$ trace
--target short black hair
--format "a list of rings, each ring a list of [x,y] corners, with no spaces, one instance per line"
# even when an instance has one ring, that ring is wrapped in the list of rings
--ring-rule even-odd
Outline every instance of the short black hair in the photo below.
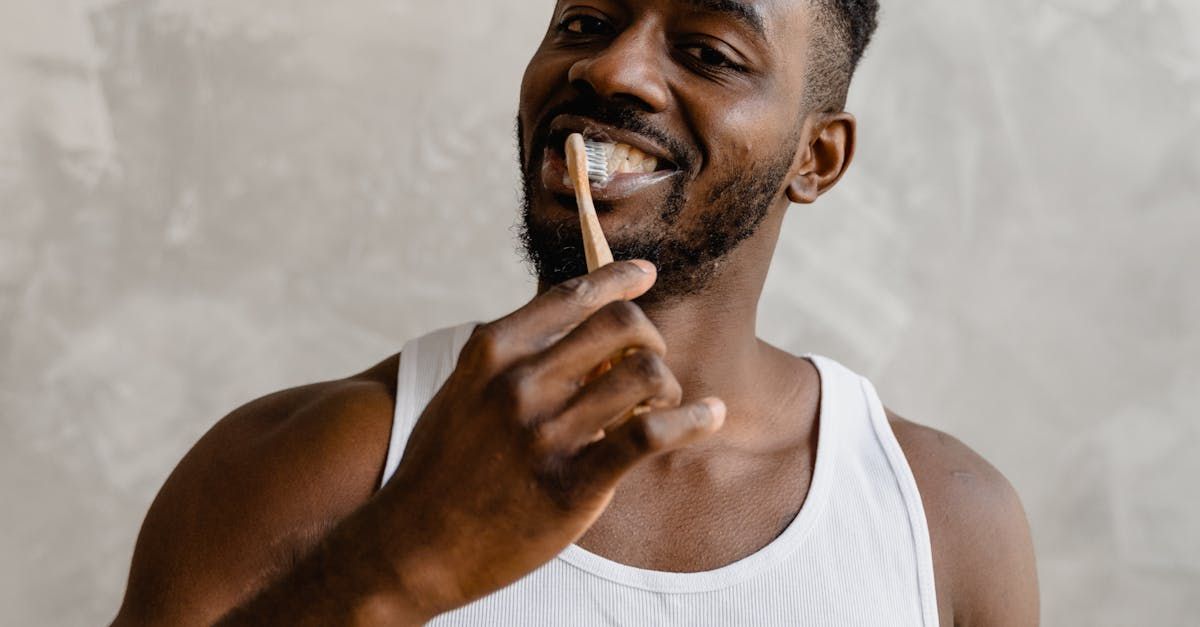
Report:
[[[807,0],[812,8],[813,29],[809,53],[809,62],[803,103],[805,112],[836,112],[844,109],[851,79],[876,29],[879,5],[877,0]]]

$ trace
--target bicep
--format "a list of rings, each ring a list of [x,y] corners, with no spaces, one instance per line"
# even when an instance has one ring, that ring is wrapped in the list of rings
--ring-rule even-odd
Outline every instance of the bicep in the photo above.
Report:
[[[319,384],[278,393],[252,402],[224,418],[192,448],[169,477],[148,511],[137,541],[124,600],[116,624],[208,625],[283,573],[334,524],[371,495],[383,458],[374,461],[369,440],[375,437],[386,447],[387,433],[379,434],[374,408],[380,401],[361,385],[341,385],[329,392]]]

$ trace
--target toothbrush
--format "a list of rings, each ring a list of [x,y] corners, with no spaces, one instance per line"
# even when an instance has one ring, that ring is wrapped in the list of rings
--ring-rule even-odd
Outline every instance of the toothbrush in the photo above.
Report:
[[[591,195],[590,186],[593,182],[602,184],[608,181],[607,158],[602,146],[595,142],[586,141],[581,134],[575,133],[568,136],[566,148],[568,175],[572,182],[579,207],[586,261],[589,272],[613,262],[613,257],[598,220]],[[607,359],[584,378],[585,384],[605,374],[624,358],[638,349],[628,348]],[[640,404],[606,428],[613,428],[632,417],[647,413],[653,409],[646,404]],[[602,440],[606,435],[606,429],[600,429],[592,436],[591,442]]]
[[[580,215],[582,233],[587,269],[591,272],[613,261],[613,257],[598,220],[590,190],[592,183],[605,183],[609,177],[607,170],[607,158],[601,146],[595,142],[586,141],[580,133],[574,133],[569,136],[566,143],[567,169],[574,188]]]

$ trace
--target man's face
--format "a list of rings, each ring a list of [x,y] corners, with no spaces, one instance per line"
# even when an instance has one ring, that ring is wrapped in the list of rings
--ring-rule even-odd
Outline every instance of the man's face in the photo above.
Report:
[[[801,139],[805,48],[808,38],[807,2],[793,0],[559,0],[544,40],[528,65],[522,85],[518,127],[525,198],[523,236],[526,251],[543,283],[555,283],[586,272],[576,203],[571,186],[565,182],[564,143],[570,132],[615,145],[613,161],[623,162],[606,186],[592,186],[600,221],[616,258],[645,258],[659,265],[659,282],[647,297],[662,299],[701,291],[715,274],[723,257],[752,234],[772,207],[785,205],[784,188]]]

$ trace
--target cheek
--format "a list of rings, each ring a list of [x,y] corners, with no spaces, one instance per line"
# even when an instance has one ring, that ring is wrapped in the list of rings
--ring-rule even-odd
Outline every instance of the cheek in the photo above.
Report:
[[[738,162],[747,163],[752,161],[752,140],[745,134],[738,134],[730,144],[728,148],[730,156]]]
[[[536,59],[527,66],[520,87],[518,110],[518,114],[524,126],[526,134],[532,132],[533,120],[530,118],[534,115],[536,107],[534,103],[540,100],[539,80],[536,65]],[[524,140],[529,139],[525,136]]]
[[[522,79],[520,91],[520,105],[523,112],[527,111],[532,115],[548,101],[554,92],[567,85],[567,77],[572,61],[557,55],[539,50],[530,61],[526,68]]]
[[[539,85],[540,65],[536,56],[528,63],[525,69],[520,86],[520,91],[519,96],[521,109],[525,109],[536,94]]]
[[[763,151],[777,147],[783,137],[789,136],[793,131],[792,124],[785,125],[780,106],[771,106],[759,100],[741,102],[734,106],[715,109],[705,122],[715,140],[711,145],[713,160],[723,164],[739,164],[756,163],[764,159]]]

